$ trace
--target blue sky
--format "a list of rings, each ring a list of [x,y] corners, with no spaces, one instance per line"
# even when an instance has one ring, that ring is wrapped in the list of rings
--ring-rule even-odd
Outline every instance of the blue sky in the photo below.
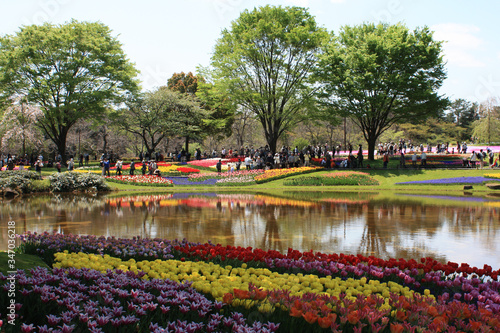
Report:
[[[0,0],[0,35],[13,34],[23,25],[40,24],[46,21],[58,24],[74,19],[82,21],[99,21],[109,26],[122,44],[127,55],[141,72],[140,78],[144,89],[149,90],[162,85],[176,72],[195,72],[197,66],[209,66],[210,55],[222,29],[230,27],[230,23],[238,17],[241,11],[267,4],[280,5],[294,5],[309,8],[309,12],[316,17],[318,24],[335,33],[344,25],[356,25],[365,22],[401,22],[411,29],[427,25],[435,32],[434,39],[445,41],[444,54],[447,64],[448,76],[440,92],[453,99],[462,98],[476,102],[481,102],[491,97],[500,96],[500,48],[497,19],[500,8],[500,1],[424,0],[286,0],[267,1],[247,0],[151,0],[139,1],[123,0],[119,1],[73,0]]]

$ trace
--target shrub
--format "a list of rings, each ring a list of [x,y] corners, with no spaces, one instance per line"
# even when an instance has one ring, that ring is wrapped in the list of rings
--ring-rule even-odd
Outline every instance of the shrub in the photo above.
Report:
[[[106,183],[104,177],[95,174],[89,173],[85,173],[66,172],[62,173],[55,173],[49,176],[50,186],[51,191],[56,192],[88,191],[109,191],[110,187]]]
[[[4,178],[0,178],[0,187],[3,193],[6,189],[10,189],[16,191],[20,193],[27,193],[31,192],[32,185],[32,181],[28,178],[26,178],[20,175],[13,175]]]
[[[15,176],[24,178],[25,179],[38,180],[42,179],[41,175],[36,172],[25,170],[8,170],[0,172],[0,178],[6,178]]]

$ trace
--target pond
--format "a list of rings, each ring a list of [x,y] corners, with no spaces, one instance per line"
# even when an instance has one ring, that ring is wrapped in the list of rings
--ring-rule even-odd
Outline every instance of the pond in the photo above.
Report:
[[[372,255],[385,259],[392,258],[418,259],[424,257],[431,257],[442,262],[451,261],[481,267],[486,263],[497,270],[500,266],[500,198],[467,195],[459,196],[441,196],[406,194],[342,192],[298,192],[288,191],[279,196],[255,193],[171,193],[122,196],[33,196],[0,202],[1,227],[0,250],[6,250],[8,242],[8,221],[14,221],[16,233],[21,234],[27,231],[101,235],[128,238],[135,236],[155,238],[178,239],[184,238],[196,242],[211,242],[219,244],[277,250],[285,253],[289,247],[302,251]]]

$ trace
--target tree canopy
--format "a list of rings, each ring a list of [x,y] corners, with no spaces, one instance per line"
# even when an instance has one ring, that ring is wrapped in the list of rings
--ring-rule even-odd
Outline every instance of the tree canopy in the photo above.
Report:
[[[214,70],[215,85],[221,86],[236,104],[254,113],[262,124],[267,142],[271,151],[275,152],[278,138],[299,121],[299,115],[310,105],[310,100],[313,96],[314,88],[308,80],[317,61],[317,54],[328,35],[325,29],[318,27],[313,17],[304,8],[264,6],[251,11],[245,10],[232,24],[230,30],[223,30],[221,38],[217,41],[211,63]]]
[[[203,121],[207,116],[206,111],[200,108],[200,105],[195,96],[190,95],[171,90],[165,86],[163,86],[154,91],[146,93],[127,103],[127,108],[113,113],[113,119],[118,127],[141,138],[148,152],[150,155],[163,140],[175,136],[186,137],[186,143],[191,138],[203,135]]]
[[[72,21],[66,24],[58,25],[51,24],[24,26],[13,36],[8,35],[0,38],[0,86],[3,97],[22,96],[30,103],[40,107],[45,116],[36,123],[56,146],[60,154],[65,158],[67,133],[79,119],[100,119],[111,104],[122,102],[125,97],[138,89],[137,83],[134,79],[137,73],[132,63],[128,61],[118,40],[111,35],[111,30],[102,23]]]
[[[328,99],[328,103],[336,112],[349,117],[359,126],[368,144],[368,157],[373,160],[376,140],[391,124],[413,121],[437,114],[447,104],[447,100],[438,95],[437,91],[446,77],[442,55],[441,42],[433,40],[431,31],[425,27],[411,31],[403,25],[373,24],[366,23],[358,26],[344,26],[326,47],[317,67],[317,76],[322,84],[322,97]]]

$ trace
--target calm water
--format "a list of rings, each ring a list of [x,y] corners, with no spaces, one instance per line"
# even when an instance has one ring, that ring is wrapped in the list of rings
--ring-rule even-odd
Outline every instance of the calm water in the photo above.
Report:
[[[313,250],[328,253],[342,253],[373,255],[385,258],[419,258],[429,256],[441,261],[466,262],[475,266],[491,265],[495,269],[500,268],[500,198],[465,196],[458,197],[444,196],[424,196],[408,194],[393,195],[381,193],[315,193],[285,192],[282,197],[254,194],[183,193],[119,197],[53,196],[36,196],[0,202],[1,228],[0,250],[6,250],[8,237],[7,230],[8,221],[15,221],[17,234],[27,231],[102,235],[129,238],[135,236],[186,239],[197,242],[211,241],[217,243],[286,251],[289,247],[303,251]]]

